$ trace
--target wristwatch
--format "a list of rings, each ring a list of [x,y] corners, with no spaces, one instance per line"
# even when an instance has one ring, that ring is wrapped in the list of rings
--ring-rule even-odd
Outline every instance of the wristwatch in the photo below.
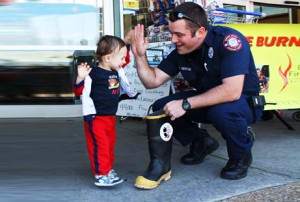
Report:
[[[191,106],[187,99],[185,99],[187,98],[183,99],[182,108],[186,111],[187,111],[191,109]]]

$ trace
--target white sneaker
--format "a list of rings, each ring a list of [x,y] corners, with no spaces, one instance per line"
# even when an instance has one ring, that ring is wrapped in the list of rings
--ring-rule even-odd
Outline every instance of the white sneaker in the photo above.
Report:
[[[114,180],[108,175],[101,175],[103,176],[99,177],[100,178],[96,180],[94,184],[97,186],[103,186],[105,187],[114,186],[123,182],[123,179]]]
[[[120,178],[118,174],[116,173],[114,169],[111,169],[108,174],[108,176],[110,176],[112,180],[119,180]]]
[[[118,174],[116,173],[114,169],[111,169],[108,174],[109,177],[110,175],[111,179],[115,180],[119,180],[120,178]],[[95,179],[97,179],[97,180],[103,176],[104,175],[95,175]]]

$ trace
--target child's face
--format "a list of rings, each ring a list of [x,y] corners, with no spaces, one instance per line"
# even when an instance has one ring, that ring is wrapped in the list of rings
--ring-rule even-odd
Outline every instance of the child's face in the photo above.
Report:
[[[116,70],[124,64],[126,63],[125,58],[127,53],[127,49],[125,45],[124,47],[119,50],[120,49],[116,49],[112,54],[111,60],[110,63],[110,67],[112,70]]]

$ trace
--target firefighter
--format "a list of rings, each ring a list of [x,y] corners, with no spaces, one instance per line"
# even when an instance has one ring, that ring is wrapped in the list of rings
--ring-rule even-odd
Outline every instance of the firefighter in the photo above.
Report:
[[[253,57],[248,43],[245,37],[238,31],[227,27],[209,25],[204,9],[196,3],[190,2],[184,2],[169,13],[169,26],[172,37],[172,41],[177,47],[155,68],[150,68],[145,55],[149,40],[144,36],[144,25],[136,25],[133,37],[132,50],[136,60],[138,75],[145,87],[149,89],[155,88],[170,80],[179,73],[190,83],[194,90],[180,92],[158,100],[153,104],[153,110],[164,110],[165,114],[169,115],[174,130],[173,135],[182,145],[190,145],[190,152],[182,157],[181,162],[188,165],[201,163],[207,155],[216,150],[219,146],[218,142],[203,129],[198,128],[194,122],[212,124],[220,133],[226,142],[229,160],[220,173],[222,178],[230,180],[240,179],[246,177],[248,168],[252,162],[252,156],[251,149],[253,145],[253,138],[248,131],[248,126],[255,123],[260,119],[264,106],[250,106],[248,100],[259,94],[259,81],[256,71]],[[150,183],[142,180],[137,187],[146,187]],[[158,184],[162,179],[152,182]]]

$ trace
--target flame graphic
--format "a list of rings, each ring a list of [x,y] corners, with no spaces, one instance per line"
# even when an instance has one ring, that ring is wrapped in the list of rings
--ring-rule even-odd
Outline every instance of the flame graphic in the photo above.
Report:
[[[278,70],[280,75],[282,78],[284,82],[284,84],[280,91],[281,92],[285,89],[288,84],[287,74],[290,70],[292,66],[292,62],[290,56],[287,54],[289,60],[289,64],[286,70],[283,72],[281,68],[281,64]]]

